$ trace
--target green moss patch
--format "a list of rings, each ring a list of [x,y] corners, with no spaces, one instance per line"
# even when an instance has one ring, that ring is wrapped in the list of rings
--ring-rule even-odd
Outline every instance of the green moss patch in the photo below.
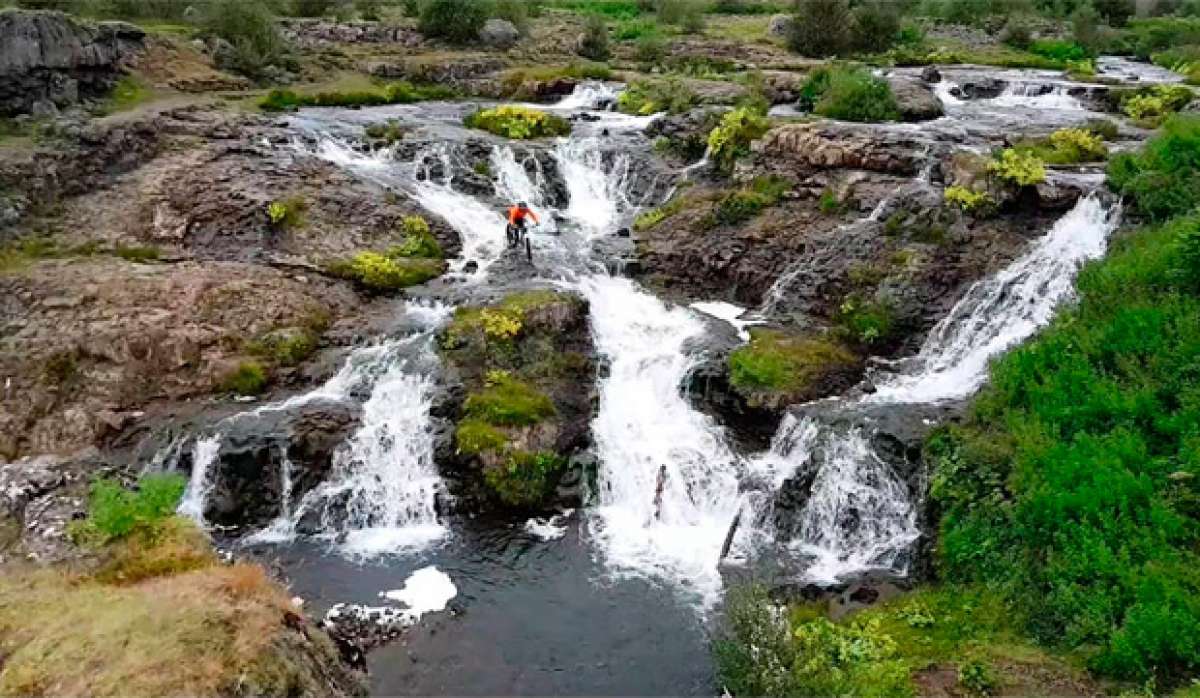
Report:
[[[507,138],[516,139],[526,139],[565,136],[571,133],[571,123],[559,116],[537,109],[516,105],[503,105],[499,107],[480,109],[466,116],[463,123],[468,127],[479,129]]]
[[[834,371],[844,369],[856,363],[856,356],[838,342],[822,337],[798,337],[775,330],[757,329],[751,331],[751,342],[729,354],[730,383],[753,404],[762,405],[779,404],[811,392],[822,378]]]
[[[288,111],[303,107],[355,107],[413,103],[423,101],[449,99],[457,96],[454,90],[438,85],[415,85],[408,82],[400,81],[376,88],[343,92],[325,92],[310,94],[288,90],[273,90],[259,103],[259,107],[265,111]]]
[[[555,415],[555,408],[549,397],[528,383],[502,372],[494,372],[489,378],[486,387],[469,395],[464,404],[465,414],[470,418],[475,418],[494,426],[530,426]]]
[[[566,459],[554,452],[536,452],[516,451],[510,453],[502,464],[487,468],[484,475],[485,481],[503,503],[516,507],[529,507],[536,506],[545,500],[561,472],[566,465]]]
[[[402,257],[393,250],[385,253],[367,251],[361,252],[349,259],[328,264],[327,271],[332,275],[351,280],[368,289],[378,291],[392,291],[423,283],[439,276],[445,271],[445,263],[439,259]]]

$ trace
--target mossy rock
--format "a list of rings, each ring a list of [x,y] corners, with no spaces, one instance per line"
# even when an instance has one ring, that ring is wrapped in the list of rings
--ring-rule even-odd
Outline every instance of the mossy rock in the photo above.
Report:
[[[828,337],[814,337],[798,336],[772,329],[759,329],[751,331],[751,342],[733,351],[729,356],[730,383],[752,406],[774,408],[820,395],[822,382],[835,375],[854,368],[858,363],[856,355],[839,342]]]

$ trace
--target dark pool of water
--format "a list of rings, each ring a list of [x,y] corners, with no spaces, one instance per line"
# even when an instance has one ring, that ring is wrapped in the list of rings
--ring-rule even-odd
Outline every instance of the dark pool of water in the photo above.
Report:
[[[450,576],[459,591],[447,612],[429,614],[401,640],[372,652],[368,670],[374,695],[716,695],[706,622],[692,600],[673,585],[638,579],[615,579],[594,556],[595,551],[577,519],[572,521],[563,539],[544,541],[526,533],[520,523],[487,521],[461,522],[452,526],[453,533],[446,541],[423,552],[362,562],[349,561],[319,544],[300,542],[263,551],[279,560],[291,581],[293,592],[305,599],[311,612],[321,614],[336,602],[355,602],[380,606],[379,592],[399,588],[413,571],[432,564]]]

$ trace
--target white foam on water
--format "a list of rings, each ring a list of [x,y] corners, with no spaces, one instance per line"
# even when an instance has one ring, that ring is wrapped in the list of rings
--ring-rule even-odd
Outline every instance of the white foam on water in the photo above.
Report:
[[[560,539],[565,536],[567,529],[567,520],[574,510],[568,510],[552,516],[543,518],[529,518],[524,525],[524,530],[539,539],[547,541]]]
[[[727,302],[717,301],[692,303],[689,307],[695,310],[725,322],[734,327],[740,339],[748,342],[750,338],[748,327],[766,323],[761,319],[742,319],[748,309]]]
[[[622,216],[632,209],[626,193],[630,174],[628,157],[621,153],[605,155],[599,138],[560,139],[556,146],[554,156],[569,194],[569,202],[564,214],[582,228],[590,238],[612,233],[620,223]]]
[[[616,85],[593,81],[586,81],[575,86],[571,94],[550,106],[551,109],[560,110],[591,110],[604,108],[615,103],[620,90]]]
[[[209,436],[197,439],[193,446],[192,455],[192,467],[186,488],[178,509],[179,514],[191,519],[201,526],[205,526],[204,512],[206,503],[214,484],[211,479],[211,471],[218,458],[222,442],[222,435],[217,433]]]
[[[932,329],[914,360],[912,370],[886,377],[877,382],[875,393],[866,399],[871,402],[933,403],[963,398],[975,392],[986,381],[988,364],[992,358],[1026,339],[1051,320],[1057,307],[1074,295],[1073,281],[1080,264],[1103,255],[1108,236],[1119,224],[1118,208],[1103,203],[1097,195],[1091,195],[1081,199],[1026,253],[997,274],[976,282],[943,320]]]
[[[457,589],[450,577],[435,566],[430,566],[418,570],[408,577],[401,589],[381,592],[380,597],[399,602],[406,606],[405,612],[413,623],[417,621],[425,614],[444,610],[449,602],[457,595]]]
[[[582,281],[580,289],[590,301],[593,332],[598,352],[610,361],[609,373],[600,383],[600,406],[592,426],[600,467],[595,506],[588,525],[604,559],[617,574],[663,577],[692,589],[706,601],[713,601],[722,587],[717,567],[723,540],[738,508],[739,460],[729,448],[722,430],[711,418],[693,409],[681,393],[682,380],[698,360],[684,353],[685,342],[704,333],[704,324],[685,308],[670,307],[627,279],[595,276]]]

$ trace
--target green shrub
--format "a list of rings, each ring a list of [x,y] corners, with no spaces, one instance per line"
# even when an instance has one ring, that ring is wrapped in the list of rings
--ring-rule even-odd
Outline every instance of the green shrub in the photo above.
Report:
[[[537,507],[551,494],[551,489],[559,474],[566,466],[566,459],[554,452],[543,452],[531,453],[523,451],[516,451],[509,454],[505,462],[498,466],[485,468],[484,477],[486,483],[504,504],[515,507]]]
[[[990,667],[986,664],[978,660],[963,662],[958,671],[958,683],[969,696],[986,696],[991,694],[997,686],[995,677]]]
[[[851,41],[852,15],[845,0],[807,0],[796,3],[796,11],[790,24],[787,39],[788,47],[805,57],[824,58],[841,55],[850,47]]]
[[[1086,131],[1095,135],[1106,141],[1111,141],[1119,138],[1119,126],[1114,122],[1107,119],[1090,119],[1081,127]]]
[[[722,117],[720,124],[711,131],[708,137],[708,145],[709,155],[714,166],[720,171],[728,173],[732,171],[737,159],[749,153],[750,144],[764,134],[770,126],[770,122],[764,113],[749,107],[739,107],[728,112]]]
[[[1190,88],[1180,85],[1155,85],[1121,93],[1119,100],[1122,112],[1133,119],[1151,126],[1157,125],[1162,119],[1186,107],[1196,97]]]
[[[307,204],[302,197],[293,196],[279,201],[274,201],[269,204],[267,210],[269,222],[278,230],[292,230],[302,227],[305,221],[304,216],[307,209]]]
[[[1200,117],[1180,115],[1172,118],[1164,124],[1161,134],[1147,142],[1140,153],[1120,153],[1111,159],[1108,169],[1108,181],[1113,190],[1133,200],[1139,214],[1153,221],[1162,221],[1168,218],[1190,212],[1200,204]]]
[[[848,121],[865,122],[890,121],[900,119],[899,109],[887,81],[875,77],[865,70],[836,68],[829,71],[827,86],[814,106],[813,112],[825,117]]]
[[[413,103],[422,101],[448,99],[457,95],[453,89],[439,85],[416,85],[402,80],[376,89],[348,92],[324,92],[316,94],[303,94],[288,90],[273,90],[259,102],[259,107],[266,111],[287,111],[302,107],[343,107],[376,106]]]
[[[256,395],[262,393],[269,381],[268,373],[262,365],[255,361],[244,361],[223,377],[219,388],[223,391],[234,393],[238,395]]]
[[[761,176],[755,178],[749,185],[727,195],[718,202],[714,213],[716,221],[721,224],[734,225],[750,219],[759,214],[764,209],[776,204],[792,186],[787,180],[773,176]]]
[[[474,418],[468,418],[459,422],[456,428],[456,446],[459,453],[467,455],[474,455],[489,451],[499,451],[507,445],[508,439],[503,433],[482,419]]]
[[[571,132],[570,122],[561,117],[533,108],[516,105],[504,105],[492,108],[482,108],[466,116],[463,123],[468,127],[481,129],[507,138],[520,139],[565,136]]]
[[[382,0],[355,0],[354,7],[360,19],[366,21],[382,21]]]
[[[483,0],[421,0],[419,19],[419,31],[427,37],[444,39],[451,42],[465,44],[475,41],[479,33],[489,16],[490,6]]]
[[[493,15],[498,18],[511,22],[518,30],[521,36],[527,36],[530,30],[529,17],[529,11],[525,0],[496,0]]]
[[[1031,43],[1028,50],[1037,55],[1043,56],[1057,62],[1078,61],[1090,59],[1092,54],[1084,47],[1073,41],[1050,39],[1040,39]]]
[[[202,28],[204,32],[222,38],[231,44],[234,50],[226,67],[254,79],[263,79],[269,66],[289,67],[294,63],[289,46],[283,38],[269,9],[261,3],[238,0],[213,0],[203,5]]]
[[[660,206],[640,214],[635,218],[634,229],[638,231],[647,230],[682,211],[686,203],[686,198],[677,196],[664,204]]]
[[[1071,14],[1072,36],[1075,44],[1090,56],[1095,54],[1101,43],[1100,32],[1100,16],[1091,2],[1084,2]],[[1081,61],[1085,58],[1068,57],[1061,59],[1067,61]]]
[[[481,391],[470,394],[464,404],[464,411],[467,417],[481,420],[494,426],[528,426],[554,416],[556,412],[554,405],[550,398],[530,384],[510,375],[505,374],[493,376],[488,385]]]
[[[1159,17],[1133,20],[1128,24],[1133,35],[1133,46],[1135,54],[1143,60],[1149,59],[1153,53],[1181,46],[1200,44],[1200,17]]]
[[[1027,50],[1032,42],[1032,30],[1027,18],[1019,16],[1015,16],[1009,18],[1005,25],[1000,37],[1003,43],[1016,49],[1023,50]]]
[[[151,246],[122,246],[115,247],[114,254],[117,256],[128,261],[139,263],[144,263],[158,260],[160,256],[160,251],[157,247]]]
[[[400,246],[389,250],[388,255],[392,257],[427,258],[432,259],[442,259],[444,255],[439,243],[433,235],[427,222],[424,218],[418,215],[406,216],[402,219],[402,226],[405,236],[405,242]]]
[[[648,37],[661,37],[662,31],[659,25],[655,21],[639,20],[633,20],[633,21],[621,22],[614,31],[613,36],[617,41],[627,41],[636,40]]]
[[[853,13],[850,43],[854,50],[870,53],[874,53],[886,51],[896,44],[900,31],[900,12],[896,3],[885,0],[869,0],[856,7]]]
[[[151,474],[143,477],[134,491],[126,490],[119,481],[112,479],[101,479],[92,483],[89,495],[87,518],[72,526],[71,533],[76,539],[96,544],[103,544],[135,535],[153,539],[173,515],[184,493],[186,482],[179,474]]]
[[[756,404],[772,403],[776,397],[786,398],[804,394],[813,388],[819,380],[829,372],[853,364],[854,356],[843,345],[825,338],[796,337],[778,331],[763,329],[751,329],[751,342],[731,352],[729,357],[730,383]]]
[[[988,171],[1002,182],[1019,186],[1028,186],[1037,184],[1045,181],[1045,170],[1044,163],[1035,155],[1019,149],[1010,148],[1002,151],[988,166]]]
[[[666,57],[668,48],[664,39],[658,33],[644,34],[636,39],[635,58],[640,62],[652,65],[659,63]]]
[[[869,346],[882,345],[892,338],[893,334],[897,328],[893,308],[889,303],[875,299],[867,299],[856,294],[852,294],[841,303],[833,319],[850,341]]]
[[[322,17],[329,13],[334,6],[333,0],[292,0],[291,5],[291,15],[299,17],[307,17],[311,18]]]
[[[1101,137],[1082,129],[1070,128],[1056,130],[1050,135],[1049,142],[1055,153],[1050,162],[1065,163],[1093,162],[1107,158],[1107,149]]]
[[[680,78],[670,77],[665,79],[647,80],[637,80],[627,86],[618,97],[618,108],[623,112],[633,114],[648,115],[663,111],[675,114],[687,111],[698,102],[698,97]]]
[[[607,61],[611,55],[609,46],[608,27],[602,16],[592,15],[586,19],[583,37],[579,44],[578,53],[588,59],[595,61]]]
[[[961,186],[950,186],[944,192],[944,200],[948,203],[953,205],[968,213],[985,215],[995,209],[995,202],[987,192],[976,192]]]
[[[385,254],[368,251],[358,253],[348,260],[339,261],[330,265],[328,270],[332,275],[351,280],[368,289],[379,291],[391,291],[423,283],[440,275],[444,270],[444,265],[439,259],[411,258],[392,253]]]
[[[389,119],[388,121],[368,125],[364,130],[366,137],[376,142],[390,146],[402,141],[410,129],[397,119]]]

